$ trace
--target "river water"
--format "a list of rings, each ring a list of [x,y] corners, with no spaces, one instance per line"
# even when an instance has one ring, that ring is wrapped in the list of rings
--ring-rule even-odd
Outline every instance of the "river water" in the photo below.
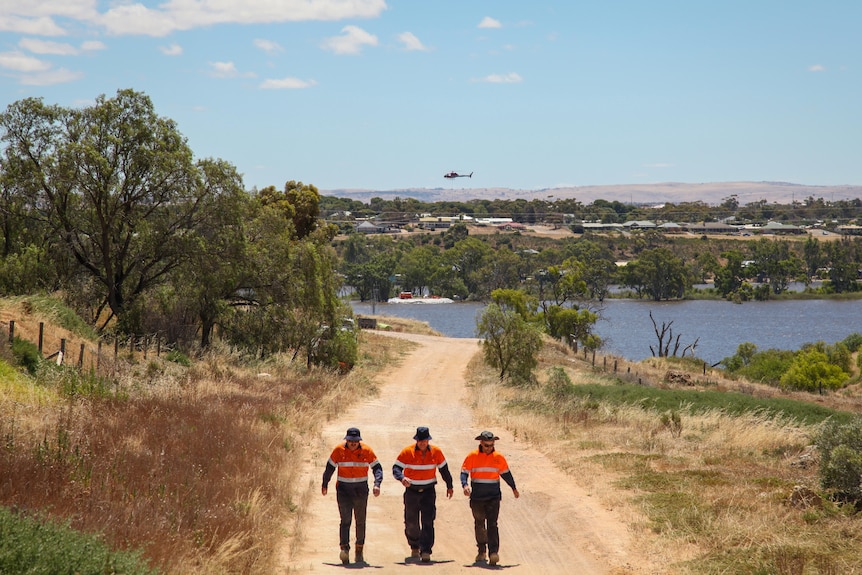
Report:
[[[699,340],[694,355],[712,364],[734,354],[739,343],[752,342],[761,350],[773,349],[798,350],[803,344],[820,341],[835,343],[855,332],[862,333],[862,301],[803,300],[753,302],[735,304],[722,300],[691,300],[667,302],[621,299],[606,300],[595,331],[606,342],[601,351],[621,356],[632,361],[638,361],[652,356],[649,345],[656,347],[658,340],[649,316],[650,310],[658,326],[670,324],[674,339],[680,334],[680,349]],[[415,304],[361,303],[355,302],[352,307],[357,315],[385,315],[415,319],[426,322],[434,329],[449,337],[475,337],[476,321],[485,304],[465,302],[448,304]]]

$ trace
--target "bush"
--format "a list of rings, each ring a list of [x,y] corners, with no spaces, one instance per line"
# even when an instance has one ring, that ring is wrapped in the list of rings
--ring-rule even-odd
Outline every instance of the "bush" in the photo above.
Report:
[[[561,399],[565,397],[572,385],[571,379],[562,367],[552,367],[548,369],[548,379],[546,391],[552,398]]]
[[[35,375],[42,360],[42,358],[37,346],[31,342],[22,339],[17,336],[13,338],[11,349],[16,364],[24,368],[31,375]]]
[[[816,436],[815,443],[820,453],[820,481],[823,488],[833,490],[839,497],[855,501],[862,501],[862,417],[857,417],[851,421],[843,424],[833,422],[827,423]]]
[[[177,350],[172,350],[167,353],[165,357],[166,361],[172,362],[185,367],[191,367],[191,361],[189,357],[185,354]]]
[[[137,552],[111,551],[98,537],[75,531],[69,527],[44,520],[18,515],[6,508],[0,508],[0,573],[7,575],[49,575],[101,575],[113,573],[128,575],[154,575],[159,572],[148,567]]]
[[[855,332],[846,337],[842,342],[848,349],[852,353],[857,352],[862,345],[862,334]]]

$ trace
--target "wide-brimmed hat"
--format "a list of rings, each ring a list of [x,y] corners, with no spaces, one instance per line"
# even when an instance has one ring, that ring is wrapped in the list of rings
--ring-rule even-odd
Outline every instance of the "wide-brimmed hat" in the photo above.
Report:
[[[352,427],[347,430],[346,435],[344,439],[348,441],[360,441],[362,440],[359,428]]]
[[[488,441],[497,440],[501,439],[497,436],[495,436],[493,432],[485,430],[480,433],[474,440],[483,440]]]
[[[432,439],[430,432],[428,427],[421,426],[417,428],[416,433],[413,439],[418,441],[423,440],[428,440]]]

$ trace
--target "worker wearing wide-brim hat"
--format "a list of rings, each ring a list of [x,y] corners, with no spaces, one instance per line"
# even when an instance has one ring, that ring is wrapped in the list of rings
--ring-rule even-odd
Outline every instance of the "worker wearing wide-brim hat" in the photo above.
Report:
[[[430,562],[435,538],[434,531],[434,521],[436,517],[436,477],[438,469],[447,487],[447,498],[452,498],[454,492],[453,479],[445,457],[439,447],[429,444],[432,438],[428,427],[419,426],[413,438],[416,444],[407,445],[399,454],[392,468],[393,476],[405,486],[404,499],[404,513],[405,535],[411,550],[410,560],[419,560],[426,563]]]
[[[460,478],[465,496],[470,496],[470,506],[474,519],[474,527],[477,549],[476,564],[488,561],[490,565],[496,565],[499,561],[499,549],[500,545],[498,523],[502,493],[500,483],[501,479],[508,484],[517,499],[520,495],[504,455],[495,450],[495,442],[501,438],[489,431],[482,431],[475,439],[480,442],[478,448],[467,455],[462,465]]]
[[[367,502],[369,493],[368,480],[368,470],[372,471],[374,476],[373,493],[375,497],[379,496],[383,475],[383,469],[374,452],[368,445],[363,443],[359,428],[352,427],[347,430],[343,443],[336,445],[327,461],[323,475],[321,493],[325,496],[328,491],[328,483],[337,469],[336,488],[336,497],[341,521],[339,529],[340,559],[343,564],[349,564],[349,540],[352,521],[355,517],[355,563],[364,563],[364,549],[366,530]]]

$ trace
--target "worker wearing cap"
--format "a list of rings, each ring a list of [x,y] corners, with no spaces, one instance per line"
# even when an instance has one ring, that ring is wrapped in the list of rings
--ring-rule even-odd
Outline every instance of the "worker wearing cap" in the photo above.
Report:
[[[366,514],[369,491],[368,482],[368,472],[370,467],[374,475],[373,492],[375,497],[379,496],[383,475],[383,468],[372,449],[363,443],[359,429],[351,426],[347,431],[344,442],[335,447],[327,462],[323,475],[321,492],[325,496],[328,491],[328,483],[337,469],[336,488],[336,496],[341,521],[339,534],[340,538],[340,559],[344,565],[349,563],[349,543],[351,523],[354,517],[356,522],[355,531],[355,563],[365,562],[363,552],[366,530]]]
[[[500,482],[501,477],[511,488],[515,498],[519,498],[519,493],[505,457],[495,450],[495,441],[500,439],[489,431],[483,431],[475,439],[480,442],[478,448],[467,455],[461,469],[460,478],[464,494],[470,497],[470,506],[474,519],[474,530],[478,551],[475,562],[486,562],[486,550],[488,554],[487,559],[490,565],[496,565],[499,560],[499,540],[498,519],[502,494]]]
[[[453,498],[453,479],[445,458],[440,448],[430,445],[431,436],[428,427],[418,427],[414,436],[415,444],[409,445],[402,450],[392,468],[393,476],[405,486],[404,498],[404,512],[405,534],[410,547],[412,560],[420,559],[424,563],[430,562],[434,539],[434,522],[436,515],[436,476],[438,469],[447,487],[447,498]]]

